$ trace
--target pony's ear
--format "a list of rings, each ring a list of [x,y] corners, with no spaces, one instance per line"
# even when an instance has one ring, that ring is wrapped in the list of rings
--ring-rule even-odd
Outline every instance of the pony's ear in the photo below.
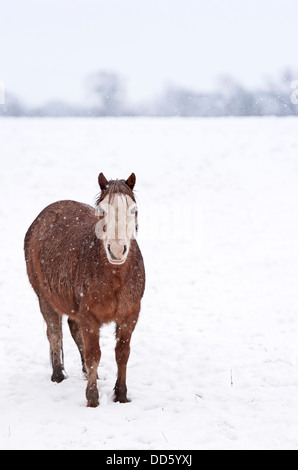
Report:
[[[101,172],[98,177],[98,182],[100,187],[102,191],[105,190],[108,184],[108,182],[106,178],[102,172]]]
[[[134,187],[136,182],[136,177],[134,173],[133,172],[125,182],[128,185],[131,190],[133,190]]]

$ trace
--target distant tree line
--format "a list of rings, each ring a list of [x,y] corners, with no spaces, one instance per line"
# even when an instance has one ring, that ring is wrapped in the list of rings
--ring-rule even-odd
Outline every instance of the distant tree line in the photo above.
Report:
[[[40,107],[26,107],[20,100],[10,93],[5,94],[5,104],[0,105],[0,116],[47,116],[52,117],[75,116],[86,117],[129,116],[154,116],[209,117],[232,116],[281,116],[298,115],[298,99],[294,100],[291,85],[296,79],[297,87],[296,95],[298,98],[298,76],[288,69],[282,75],[278,81],[269,83],[265,87],[255,90],[250,90],[237,83],[228,77],[222,79],[217,91],[205,93],[174,86],[167,88],[162,95],[148,103],[142,103],[132,106],[127,101],[122,79],[118,74],[104,71],[93,74],[88,83],[93,96],[91,105],[81,106],[76,106],[60,101],[52,101]]]

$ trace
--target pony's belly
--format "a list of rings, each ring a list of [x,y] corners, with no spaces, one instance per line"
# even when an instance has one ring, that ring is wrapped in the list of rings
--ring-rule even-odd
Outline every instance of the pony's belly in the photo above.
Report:
[[[66,315],[72,318],[76,317],[78,312],[78,307],[74,304],[73,299],[70,299],[70,297],[62,296],[52,292],[52,293],[47,292],[44,296],[55,311],[61,315],[61,316]]]
[[[92,310],[93,314],[97,317],[100,323],[108,323],[113,321],[117,321],[117,317],[118,303],[115,298],[102,298],[97,304],[93,306]]]

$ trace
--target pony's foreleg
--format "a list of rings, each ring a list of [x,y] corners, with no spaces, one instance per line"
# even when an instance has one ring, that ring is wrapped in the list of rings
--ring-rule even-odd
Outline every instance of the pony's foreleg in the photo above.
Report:
[[[62,335],[62,318],[44,299],[40,298],[39,300],[40,306],[41,311],[47,325],[47,335],[50,345],[50,354],[53,371],[51,378],[52,381],[59,383],[63,381],[66,377],[64,370],[63,358]]]
[[[117,365],[118,370],[117,379],[114,390],[114,401],[117,402],[124,403],[129,402],[127,395],[126,377],[127,363],[129,358],[130,352],[130,346],[131,336],[133,332],[138,318],[138,314],[135,316],[129,317],[129,319],[126,319],[119,324],[118,322],[116,325],[116,344],[115,353]]]
[[[101,353],[99,342],[99,324],[91,315],[89,311],[88,311],[86,316],[80,322],[81,331],[84,345],[85,364],[87,371],[87,375],[88,381],[86,390],[87,406],[90,407],[97,407],[99,404],[99,395],[97,385],[97,369],[100,361]]]

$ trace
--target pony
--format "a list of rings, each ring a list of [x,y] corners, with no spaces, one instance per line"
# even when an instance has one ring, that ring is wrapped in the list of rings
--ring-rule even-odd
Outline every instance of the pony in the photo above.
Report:
[[[136,182],[136,177],[133,172],[127,180],[107,180],[102,172],[98,178],[100,189],[95,208],[85,204],[70,200],[59,201],[49,205],[35,219],[26,233],[24,247],[27,272],[31,284],[38,298],[40,309],[47,326],[47,336],[50,346],[50,355],[53,372],[51,378],[53,382],[61,383],[65,378],[62,333],[62,317],[66,314],[71,334],[78,348],[81,358],[83,371],[87,378],[86,398],[88,407],[97,407],[99,403],[99,394],[97,386],[97,371],[101,356],[99,340],[100,328],[105,323],[116,322],[116,339],[115,356],[117,364],[117,378],[114,389],[114,401],[122,403],[128,402],[126,380],[127,363],[129,358],[131,337],[138,320],[145,287],[145,272],[143,258],[136,239],[138,227],[138,208],[133,190]]]

